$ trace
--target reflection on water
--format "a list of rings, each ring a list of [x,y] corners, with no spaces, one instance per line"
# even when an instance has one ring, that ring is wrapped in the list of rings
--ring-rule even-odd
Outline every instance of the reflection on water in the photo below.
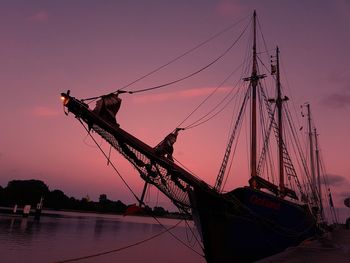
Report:
[[[86,214],[62,212],[56,213],[49,216],[44,216],[38,221],[31,217],[27,218],[11,215],[0,215],[0,262],[55,262],[85,256],[116,249],[130,245],[155,235],[165,230],[153,218],[109,215]],[[169,234],[169,232],[149,241],[122,251],[84,260],[76,261],[79,262],[142,262],[181,262],[204,263],[204,259],[186,247]],[[186,243],[191,245],[199,254],[203,254],[199,246],[193,240],[185,226],[185,222],[170,231]],[[162,224],[168,227],[175,225],[179,220],[161,219]]]

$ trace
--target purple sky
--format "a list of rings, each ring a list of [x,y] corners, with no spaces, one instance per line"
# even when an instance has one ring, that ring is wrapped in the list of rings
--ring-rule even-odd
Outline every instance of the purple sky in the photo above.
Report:
[[[0,16],[0,62],[1,95],[0,185],[5,186],[9,180],[34,178],[45,181],[52,189],[59,188],[67,194],[78,198],[87,195],[96,200],[101,193],[106,193],[110,199],[120,199],[126,202],[134,202],[131,195],[103,158],[79,124],[72,116],[65,117],[59,97],[60,93],[69,89],[76,98],[86,98],[114,91],[163,64],[242,18],[247,17],[256,9],[268,48],[272,49],[278,44],[281,50],[282,64],[287,82],[283,83],[297,110],[302,103],[309,102],[312,106],[313,116],[320,135],[321,149],[335,194],[337,206],[342,207],[342,198],[350,196],[350,165],[348,160],[350,145],[350,81],[349,50],[350,2],[345,0],[281,1],[275,0],[257,1],[212,0],[144,1],[15,1],[1,1]],[[227,61],[214,73],[208,72],[183,83],[163,90],[131,96],[124,95],[118,119],[123,127],[153,147],[186,116],[237,64],[234,54],[231,62]],[[224,119],[217,118],[212,126],[190,130],[180,135],[175,150],[175,157],[210,184],[214,183],[225,148],[228,127]],[[215,58],[226,46],[231,36],[211,46],[204,53],[176,63],[131,88],[138,89],[171,81],[197,69]],[[112,153],[113,160],[136,192],[141,192],[142,184],[137,174],[116,153]],[[240,174],[228,181],[228,189],[245,183],[249,176],[239,167]],[[154,203],[157,194],[154,189],[149,200]]]

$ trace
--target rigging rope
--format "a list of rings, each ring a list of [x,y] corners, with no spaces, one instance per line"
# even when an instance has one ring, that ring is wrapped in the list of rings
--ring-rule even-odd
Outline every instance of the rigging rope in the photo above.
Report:
[[[127,91],[121,90],[125,88],[123,88],[111,93],[119,94],[117,93],[127,93],[132,94],[159,89],[182,81],[194,76],[208,68],[217,62],[223,57],[234,47],[244,34],[248,27],[250,23],[244,28],[244,29],[238,37],[229,48],[226,49],[221,55],[205,66],[194,72],[190,74],[176,80],[167,83],[152,87],[131,91]],[[94,97],[82,100],[82,101],[91,100],[95,100],[102,97],[103,96],[96,96],[98,97]]]
[[[338,222],[337,214],[334,206],[331,206],[329,199],[331,194],[330,188],[330,184],[327,175],[328,174],[326,170],[325,163],[323,157],[321,149],[319,152],[320,163],[322,176],[324,188],[323,194],[326,201],[327,207],[331,215],[333,222],[337,224]]]
[[[118,175],[124,184],[132,194],[139,203],[141,202],[143,203],[134,192],[126,181],[120,173],[113,163],[114,162],[109,161],[109,163],[112,167],[114,170]],[[97,146],[98,148],[107,160],[109,160],[108,155],[104,152],[102,148],[97,142],[94,137],[93,137],[88,129],[83,123],[80,118],[77,118],[78,120],[87,132],[90,137],[94,142]]]
[[[226,28],[210,37],[210,38],[204,41],[192,48],[187,51],[155,69],[144,75],[126,85],[119,89],[113,92],[114,93],[122,93],[122,92],[131,94],[136,92],[137,91],[133,92],[123,91],[123,90],[132,85],[153,74],[164,68],[196,50],[206,44],[210,42],[239,24],[249,17],[250,16],[247,16],[232,24]],[[100,98],[102,96],[95,96],[97,97],[86,98],[88,99],[84,99],[81,101],[95,100]]]
[[[250,212],[251,216],[255,217],[260,220],[268,226],[270,225],[269,220],[258,215],[246,207],[244,209]],[[191,250],[195,253],[201,256],[203,256],[203,255],[199,253],[180,239],[173,234],[172,232],[168,231],[172,236],[182,244]],[[286,229],[283,228],[285,227],[277,227],[284,232],[285,232],[284,235],[289,236],[298,236],[300,233],[297,234],[290,230]],[[139,200],[132,190],[127,184],[126,182],[121,175],[112,162],[111,161],[111,165],[115,170],[121,178],[126,185],[127,185],[129,189],[134,195],[137,200]],[[155,217],[151,214],[150,214],[158,223],[160,225],[166,229],[166,227]],[[231,202],[233,201],[240,203],[234,196],[230,196]],[[107,155],[99,145],[99,148],[105,157],[107,156]],[[273,226],[271,225],[272,230],[275,231],[276,226],[275,225]],[[95,139],[93,138],[91,134],[90,135],[95,143],[97,143]],[[86,127],[82,124],[87,131],[88,132],[89,132]],[[142,201],[140,202],[145,205]],[[80,119],[78,120],[82,123]],[[312,227],[310,224],[310,228]]]
[[[122,251],[127,249],[141,244],[152,240],[162,235],[167,232],[168,232],[178,226],[183,220],[181,220],[173,226],[165,229],[165,230],[143,240],[138,241],[132,244],[126,246],[111,250],[97,253],[95,254],[79,257],[67,259],[60,261],[55,262],[57,263],[64,263],[77,261],[84,260],[91,258],[93,258],[105,255]]]
[[[143,205],[146,206],[146,204],[142,201],[144,200],[139,199],[123,177],[117,169],[112,161],[109,161],[109,163],[129,190],[138,202]],[[101,152],[105,157],[107,159],[109,158],[102,148],[91,134],[88,129],[83,123],[79,117],[78,120],[82,125],[87,132],[98,147]],[[174,238],[182,244],[191,250],[195,253],[201,256],[204,256],[198,252],[185,243],[171,232],[169,230],[169,232],[172,236]],[[150,216],[161,226],[166,229],[166,227],[160,222],[158,218],[156,218],[153,214],[149,213]]]
[[[242,32],[229,48],[226,49],[221,55],[205,66],[194,72],[190,74],[176,80],[160,85],[148,88],[132,91],[124,91],[132,94],[153,90],[161,88],[180,82],[189,78],[203,71],[208,68],[214,64],[227,54],[237,43],[241,38],[247,29],[249,25],[249,23]]]
[[[204,248],[201,244],[201,243],[195,233],[192,229],[187,220],[185,218],[185,222],[188,227],[188,228],[190,231],[195,240],[194,244],[193,244],[194,246],[196,241],[197,243],[201,248],[204,252]],[[186,234],[187,236],[187,232],[186,230]]]
[[[303,170],[305,174],[306,175],[302,178],[306,178],[308,180],[307,184],[304,183],[306,189],[306,186],[311,184],[310,175],[307,168],[306,159],[303,153],[302,148],[298,139],[298,135],[297,137],[295,126],[293,122],[292,121],[291,113],[290,112],[289,107],[285,107],[285,111],[287,118],[288,124],[290,128],[291,133],[292,133],[295,144],[298,151],[299,157],[304,169]],[[299,181],[298,180],[298,185],[300,185]],[[301,187],[302,186],[297,186],[300,187],[299,189],[301,189]],[[305,195],[307,192],[306,190]],[[288,104],[289,103],[285,104],[288,105]]]
[[[234,158],[238,144],[238,139],[236,139],[236,140],[233,152],[230,158],[231,158],[226,175],[224,179],[225,179],[223,183],[221,188],[221,192],[224,193],[225,191],[225,187],[228,180],[229,174],[230,174]],[[230,137],[231,134],[234,128],[234,124],[235,124],[234,120],[236,119],[238,119],[233,117],[235,112],[238,112],[237,104],[233,107],[232,112],[232,116],[231,120],[230,127],[227,139],[227,144],[229,143]],[[241,126],[238,130],[238,133],[237,138],[239,138],[240,137],[241,129],[242,131]],[[243,125],[243,122],[242,123]]]
[[[258,26],[260,30],[259,31],[261,35],[262,41],[263,41],[265,50],[264,53],[267,53],[268,59],[268,61],[271,57],[270,52],[269,54],[269,49],[267,47],[266,41],[264,36],[262,28],[260,23],[259,18],[257,20]]]
[[[215,117],[224,110],[237,95],[238,93],[238,91],[234,94],[233,95],[218,111],[211,116],[210,115],[207,119],[203,119],[206,117],[211,113],[222,104],[223,101],[231,95],[233,90],[226,96],[226,97],[210,111],[206,114],[200,118],[196,121],[189,125],[184,127],[184,129],[191,129],[199,126],[207,122]],[[204,121],[201,121],[202,120]]]
[[[233,155],[234,157],[238,146],[238,139],[236,139],[236,141],[233,151],[230,163],[228,167],[228,170],[227,170],[224,183],[222,185],[221,190],[223,191],[224,187],[225,188],[229,175],[230,174],[233,162]],[[242,129],[241,126],[242,128],[243,121],[242,121],[239,128],[238,129],[238,133],[237,138],[239,137]]]
[[[230,79],[232,75],[236,73],[241,66],[245,63],[245,61],[241,64],[224,79],[208,96],[196,107],[195,108],[182,122],[177,125],[178,128],[195,113],[207,100],[217,92],[219,88],[220,88]],[[189,129],[189,127],[197,123],[213,112],[219,105],[223,103],[226,99],[233,91],[233,88],[217,105],[206,114],[197,120],[193,122],[193,123],[186,126],[185,129]],[[238,80],[234,86],[234,87],[238,85]]]
[[[221,191],[223,177],[224,177],[227,164],[231,151],[232,144],[234,139],[235,138],[237,129],[240,127],[242,120],[242,115],[244,114],[247,102],[249,97],[249,93],[250,89],[247,89],[246,93],[243,100],[240,110],[238,114],[237,120],[231,134],[230,139],[226,148],[226,149],[222,163],[216,180],[215,187],[214,187],[217,191]]]

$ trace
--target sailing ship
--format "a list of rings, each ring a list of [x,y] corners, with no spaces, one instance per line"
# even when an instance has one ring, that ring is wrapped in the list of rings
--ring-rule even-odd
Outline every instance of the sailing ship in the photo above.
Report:
[[[155,147],[150,146],[126,131],[116,122],[115,115],[120,106],[120,99],[118,95],[127,91],[122,90],[92,99],[98,99],[95,109],[90,109],[88,104],[71,96],[69,91],[61,94],[64,106],[70,112],[82,123],[88,132],[95,131],[132,164],[146,184],[154,185],[177,206],[180,211],[191,214],[200,235],[207,263],[218,262],[252,262],[282,251],[291,246],[296,246],[304,240],[313,236],[321,231],[319,222],[322,217],[321,200],[317,184],[317,178],[315,174],[310,175],[309,169],[302,160],[302,165],[305,169],[306,180],[300,180],[288,151],[283,131],[283,112],[288,98],[282,95],[279,64],[279,51],[277,47],[270,73],[276,84],[276,97],[272,99],[267,96],[261,84],[266,75],[259,72],[256,35],[256,15],[255,11],[252,19],[253,29],[252,66],[250,76],[243,79],[248,83],[242,105],[238,113],[238,118],[231,133],[215,185],[210,185],[175,162],[172,158],[172,147],[175,142],[179,128]],[[250,145],[250,178],[247,185],[225,192],[223,190],[223,183],[238,128],[242,122],[242,116],[250,99],[251,140]],[[264,162],[269,154],[269,141],[272,136],[276,138],[278,149],[278,165],[279,183],[272,182],[263,177]],[[258,98],[262,101],[259,109],[265,107],[269,121],[266,128],[260,156],[258,159],[257,139]],[[309,130],[312,135],[310,121]],[[139,203],[143,202],[142,195]]]

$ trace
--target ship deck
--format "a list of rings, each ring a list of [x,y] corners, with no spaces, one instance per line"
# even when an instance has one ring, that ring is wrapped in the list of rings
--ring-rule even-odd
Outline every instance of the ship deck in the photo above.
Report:
[[[341,225],[336,228],[321,238],[312,240],[307,240],[302,243],[298,246],[289,248],[283,252],[280,253],[256,262],[257,263],[282,263],[286,262],[291,263],[301,263],[310,262],[327,263],[331,262],[344,263],[350,263],[350,230],[346,229],[344,225]]]

